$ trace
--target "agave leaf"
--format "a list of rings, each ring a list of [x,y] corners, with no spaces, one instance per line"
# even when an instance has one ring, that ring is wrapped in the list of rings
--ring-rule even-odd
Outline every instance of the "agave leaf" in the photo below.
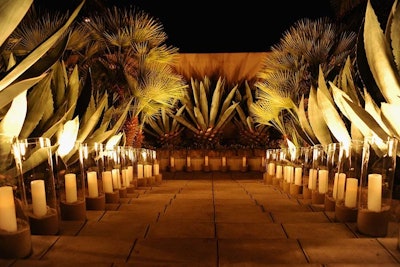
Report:
[[[365,136],[371,136],[369,135],[374,134],[378,137],[383,140],[387,140],[389,136],[380,126],[376,121],[366,110],[359,106],[355,104],[350,100],[345,97],[343,99],[343,103],[346,109],[351,121],[360,129],[361,133]]]
[[[310,89],[308,108],[309,121],[312,129],[320,144],[325,145],[332,143],[332,138],[331,138],[329,129],[327,125],[321,112],[321,108],[319,106],[317,101],[316,90],[313,88]]]
[[[190,130],[194,133],[198,133],[200,131],[197,129],[190,123],[182,117],[180,116],[173,115],[173,118],[179,122],[181,124]]]
[[[310,124],[305,111],[304,102],[304,95],[302,95],[302,96],[299,103],[299,107],[297,110],[297,115],[299,120],[299,124],[302,130],[308,138],[304,140],[306,140],[308,139],[313,145],[318,143],[318,140],[315,135]]]
[[[40,76],[29,79],[24,79],[26,80],[19,81],[9,86],[0,92],[0,109],[3,108],[10,103],[13,99],[24,91],[28,90],[30,88],[36,84],[41,80],[48,74],[45,73],[41,75]]]
[[[157,123],[153,120],[150,120],[146,122],[150,125],[150,126],[152,129],[153,130],[159,135],[157,136],[163,136],[166,132],[161,129]]]
[[[369,0],[368,0],[365,17],[364,32],[364,43],[367,60],[372,74],[383,96],[388,103],[400,103],[400,78],[395,65],[392,52],[384,34],[374,10]]]
[[[117,146],[120,142],[122,137],[122,133],[119,133],[115,135],[109,138],[110,139],[106,142],[105,147],[105,149],[109,149],[107,150],[113,149],[113,147]]]
[[[243,110],[240,105],[237,105],[236,110],[239,117],[242,123],[245,124],[247,119],[245,114]]]
[[[196,119],[197,126],[198,126],[200,130],[205,131],[207,130],[208,126],[205,121],[203,115],[198,107],[194,107],[194,112]]]
[[[198,83],[198,86],[196,86],[196,84],[193,78],[192,79],[192,89],[194,101],[194,105],[197,107],[201,106],[200,105],[200,99],[199,101],[200,93],[200,87],[205,85],[202,84],[202,82]]]
[[[50,83],[51,85],[51,76],[49,75],[42,80],[34,87],[30,91],[27,98],[27,115],[25,119],[24,125],[20,133],[19,138],[28,138],[29,136],[37,126],[42,118],[46,108],[49,106],[53,106],[53,101],[52,97]]]
[[[88,121],[85,122],[87,123],[81,124],[78,134],[77,141],[83,143],[89,134],[91,133],[98,123],[105,108],[107,103],[107,94],[104,94],[96,110],[92,115]]]
[[[400,137],[400,115],[399,117],[400,111],[400,105],[396,104],[382,103],[381,106],[381,111],[382,119],[387,122],[387,124],[390,128],[392,131],[392,133],[398,137]]]
[[[220,114],[223,114],[230,106],[235,95],[236,91],[238,87],[238,85],[235,85],[228,94],[225,99],[222,105],[220,112]]]
[[[0,21],[0,45],[2,45],[5,41],[17,27],[24,17],[30,8],[34,0],[4,0],[0,2],[0,14],[1,12]]]
[[[399,66],[400,62],[400,37],[398,33],[400,32],[400,8],[398,8],[399,1],[395,0],[392,6],[392,9],[388,19],[387,26],[385,33],[388,40],[391,40],[391,44],[393,56],[396,63],[396,66]]]
[[[10,136],[18,137],[21,130],[26,116],[27,108],[27,102],[26,97],[27,91],[24,91],[14,98],[10,107],[6,114],[0,123],[0,133],[4,133]]]
[[[219,131],[229,120],[235,113],[234,113],[236,109],[237,105],[239,105],[239,102],[235,102],[230,106],[225,110],[225,111],[220,117],[215,127],[213,128],[217,131]]]
[[[381,117],[381,111],[380,109],[374,101],[369,93],[365,90],[364,95],[365,100],[365,104],[364,108],[374,119],[385,132],[389,135],[391,135],[391,131],[389,129],[382,120]]]
[[[78,14],[80,10],[85,2],[84,0],[78,6],[71,14],[71,15],[63,26],[59,29],[51,36],[46,40],[39,45],[20,62],[6,74],[7,75],[0,80],[0,91],[1,91],[8,86],[13,82],[22,74],[28,69],[48,51],[52,48],[52,47],[68,29]]]
[[[222,91],[222,79],[220,76],[219,78],[216,85],[216,86],[214,90],[212,100],[211,100],[210,119],[209,126],[212,127],[215,125],[215,121],[219,110],[220,103]]]
[[[174,118],[173,119],[171,129],[172,131],[176,131],[179,125],[178,121]],[[180,117],[182,114],[184,110],[184,109],[183,105],[182,107],[178,109],[178,111],[174,114],[178,117]]]
[[[65,100],[65,95],[67,91],[66,89],[67,87],[67,82],[68,78],[65,70],[65,66],[63,62],[62,61],[58,61],[54,66],[52,70],[53,70],[53,81],[54,85],[55,105],[57,107],[62,105],[62,104]]]
[[[208,100],[206,90],[203,85],[203,83],[201,83],[200,86],[200,105],[198,110],[202,115],[203,120],[205,125],[208,125],[209,119]],[[196,108],[195,110],[195,116],[196,114]]]
[[[59,145],[57,152],[60,157],[63,158],[70,153],[70,151],[74,148],[78,133],[79,129],[79,118],[77,115],[73,120],[69,120],[65,123],[58,139],[57,142]]]
[[[246,120],[246,125],[247,123],[248,129],[252,132],[256,131],[255,130],[253,121],[251,117],[249,115]]]
[[[327,95],[327,88],[324,94],[324,89],[320,89],[323,87],[319,87],[317,91],[317,98],[319,106],[324,107],[321,111],[326,124],[333,135],[338,141],[346,144],[350,143],[351,138],[346,126],[342,119],[333,103],[333,101],[331,97]]]

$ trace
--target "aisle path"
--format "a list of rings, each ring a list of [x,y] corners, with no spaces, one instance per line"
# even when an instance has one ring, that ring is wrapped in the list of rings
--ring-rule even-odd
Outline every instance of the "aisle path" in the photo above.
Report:
[[[35,266],[83,266],[87,267],[152,266],[208,266],[212,267],[227,266],[325,266],[329,267],[342,266],[361,266],[365,267],[380,265],[397,267],[400,263],[400,253],[397,249],[397,224],[392,222],[388,238],[369,238],[358,235],[353,224],[334,223],[331,214],[282,192],[273,186],[263,184],[260,172],[232,172],[228,173],[214,172],[206,173],[202,172],[184,173],[164,173],[164,179],[160,185],[139,188],[133,193],[122,199],[120,204],[107,204],[107,211],[88,211],[86,222],[62,222],[62,232],[56,236],[32,236],[33,253],[28,259],[18,260],[0,260],[0,266],[26,267]]]

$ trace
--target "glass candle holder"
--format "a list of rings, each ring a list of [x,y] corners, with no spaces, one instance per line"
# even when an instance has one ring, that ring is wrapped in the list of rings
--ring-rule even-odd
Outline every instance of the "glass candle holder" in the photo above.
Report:
[[[332,196],[335,201],[335,220],[339,222],[356,222],[357,218],[358,202],[358,190],[361,176],[362,160],[364,144],[364,140],[350,140],[350,143],[346,144],[342,143],[340,147],[337,172],[334,177],[333,195]]]
[[[326,193],[325,191],[324,210],[327,211],[335,211],[336,202],[334,197],[333,195],[334,189],[337,190],[334,188],[335,182],[335,176],[338,172],[339,162],[339,157],[340,153],[341,143],[332,143],[327,145],[326,160],[326,165],[328,172],[328,185]]]
[[[43,235],[53,235],[59,233],[59,212],[55,182],[54,170],[52,154],[52,150],[50,138],[31,138],[14,141],[13,146],[14,156],[17,163],[17,170],[22,190],[21,194],[24,212],[29,219],[32,234]]]
[[[120,197],[124,195],[124,193],[122,190],[122,184],[120,168],[121,167],[120,156],[120,146],[112,146],[110,147],[105,147],[103,154],[103,162],[104,164],[102,176],[103,182],[103,189],[105,193],[106,199],[106,203],[120,203]]]
[[[276,167],[277,151],[276,149],[267,149],[266,152],[266,158],[265,156],[266,164],[266,171],[264,174],[264,180],[265,184],[267,184],[271,185],[272,183],[272,181],[275,176]]]
[[[79,158],[79,151],[80,143],[75,143],[73,151],[77,151],[77,159],[66,163],[64,158],[56,152],[55,156],[55,166],[57,173],[57,185],[58,197],[61,219],[65,221],[77,221],[86,220],[86,203],[85,194],[86,185],[82,168]]]
[[[359,198],[357,220],[357,228],[360,233],[374,237],[383,237],[387,235],[388,226],[390,217],[390,211],[392,199],[392,194],[394,182],[394,177],[396,165],[397,139],[391,137],[387,140],[383,140],[376,138],[366,138],[363,151],[362,162],[361,177],[359,189]]]
[[[307,199],[305,200],[311,199],[311,190],[309,187],[309,179],[310,169],[312,169],[312,155],[313,149],[310,145],[306,147],[302,147],[301,150],[302,170],[302,195],[303,199]]]
[[[88,144],[85,143],[80,145],[79,149],[79,153],[81,166],[81,173],[85,182],[85,192],[86,210],[105,210],[105,196],[102,185],[102,181],[101,177],[103,166],[103,144],[100,143]]]
[[[309,183],[308,185],[311,190],[311,204],[324,205],[325,201],[325,194],[328,190],[328,180],[329,174],[327,164],[327,153],[326,147],[320,144],[313,146],[313,154],[312,167],[310,170],[309,179]]]
[[[289,191],[290,195],[294,196],[295,197],[299,196],[302,192],[302,181],[303,165],[302,148],[300,147],[294,147],[290,148],[290,164],[292,168],[290,171],[290,181],[289,179],[290,186]]]
[[[13,148],[12,143],[14,139],[10,136],[0,134],[0,174],[2,178],[0,181],[0,258],[24,258],[30,255],[32,251],[31,231],[28,219],[23,210],[24,192],[23,187],[23,183],[17,173],[16,168],[21,162],[16,161],[13,155]]]

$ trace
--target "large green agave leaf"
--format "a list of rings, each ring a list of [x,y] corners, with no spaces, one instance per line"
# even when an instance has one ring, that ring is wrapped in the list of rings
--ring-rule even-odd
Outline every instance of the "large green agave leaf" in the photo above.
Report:
[[[400,34],[399,36],[400,28],[400,9],[398,5],[400,3],[396,0],[395,0],[392,6],[392,9],[389,15],[389,16],[386,27],[385,33],[388,40],[391,40],[391,44],[393,56],[398,70],[399,72],[400,60]]]
[[[231,105],[238,87],[238,85],[235,85],[230,91],[223,102],[223,103],[221,107],[220,114],[223,114]]]
[[[391,135],[391,131],[388,127],[384,122],[381,117],[381,111],[380,109],[374,101],[370,94],[365,90],[364,94],[365,104],[364,108],[375,120],[384,131],[389,135]]]
[[[317,144],[318,142],[318,140],[315,135],[310,124],[306,114],[304,102],[304,95],[302,95],[302,96],[299,103],[299,107],[297,110],[297,114],[299,122],[299,125],[304,133],[305,133],[307,137],[305,140],[309,140],[309,142],[313,145]]]
[[[226,109],[224,113],[220,116],[218,121],[214,128],[216,130],[214,131],[219,131],[232,117],[235,113],[234,113],[236,109],[237,105],[239,105],[239,102],[234,103]]]
[[[370,0],[368,0],[365,17],[364,30],[364,45],[368,64],[373,75],[374,79],[386,101],[389,103],[400,103],[400,79],[399,74],[395,65],[392,52],[381,27]]]
[[[400,105],[396,104],[382,103],[381,106],[381,113],[382,119],[391,130],[393,134],[399,138],[400,138],[400,115],[399,117],[400,111]]]
[[[216,86],[214,90],[211,102],[210,115],[209,127],[214,127],[216,118],[219,110],[220,103],[222,91],[222,78],[220,77],[217,82]]]
[[[332,140],[329,129],[321,112],[322,108],[318,105],[316,89],[312,88],[310,90],[308,106],[308,110],[309,120],[311,127],[320,144],[325,145],[332,143]]]
[[[18,137],[24,123],[27,111],[27,101],[26,97],[27,91],[23,91],[21,94],[14,98],[10,107],[6,114],[0,123],[0,133],[6,134],[10,136]]]
[[[208,125],[209,123],[209,109],[208,96],[206,92],[206,90],[204,86],[200,86],[200,105],[198,110],[195,109],[195,114],[198,119],[202,118],[204,125]],[[197,111],[201,113],[201,116],[198,115],[200,114],[196,114],[196,110]]]

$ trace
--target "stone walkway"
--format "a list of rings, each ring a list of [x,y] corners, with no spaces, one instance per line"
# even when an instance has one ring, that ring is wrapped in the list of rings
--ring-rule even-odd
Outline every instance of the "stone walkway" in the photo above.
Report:
[[[192,266],[247,266],[324,266],[328,267],[349,266],[353,267],[384,266],[400,266],[400,253],[397,249],[397,223],[391,223],[389,235],[384,238],[371,238],[359,235],[355,230],[355,224],[334,223],[332,212],[325,212],[285,193],[271,185],[265,185],[262,181],[262,172],[209,172],[175,173],[164,173],[162,183],[156,186],[139,188],[125,198],[121,198],[121,204],[106,204],[106,211],[87,211],[87,220],[83,222],[77,221],[62,221],[61,234],[54,236],[32,236],[33,252],[29,258],[17,260],[0,260],[0,266],[26,267],[35,266],[75,266],[95,267],[162,266],[169,267]]]

